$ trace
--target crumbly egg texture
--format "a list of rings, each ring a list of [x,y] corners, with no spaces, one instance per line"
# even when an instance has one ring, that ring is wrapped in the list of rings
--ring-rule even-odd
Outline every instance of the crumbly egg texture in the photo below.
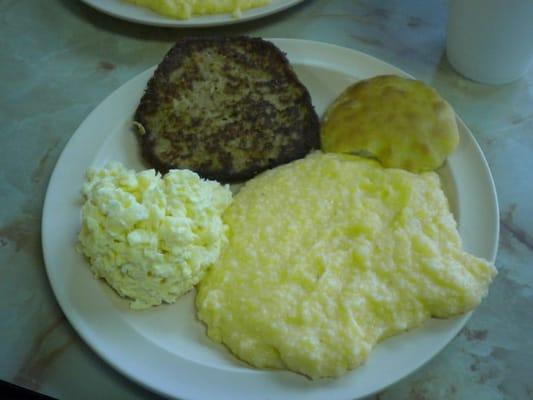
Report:
[[[301,160],[270,170],[249,181],[241,190],[223,216],[228,226],[229,242],[216,262],[199,285],[196,300],[198,317],[206,324],[208,337],[228,347],[234,355],[256,367],[289,369],[313,378],[339,376],[363,363],[376,343],[390,336],[415,328],[431,317],[448,318],[475,308],[485,295],[496,270],[490,263],[463,251],[456,224],[436,173],[414,174],[403,170],[383,168],[378,162],[355,156],[316,152]]]
[[[151,169],[138,172],[126,169],[121,163],[113,162],[100,169],[88,169],[87,180],[83,187],[84,202],[81,213],[82,219],[78,248],[90,261],[90,267],[96,278],[102,278],[120,295],[130,300],[130,306],[134,309],[143,309],[163,303],[171,303],[194,286],[204,276],[206,269],[216,261],[226,240],[226,227],[220,216],[233,199],[229,188],[216,182],[203,180],[194,172],[187,170],[172,170],[163,176]]]

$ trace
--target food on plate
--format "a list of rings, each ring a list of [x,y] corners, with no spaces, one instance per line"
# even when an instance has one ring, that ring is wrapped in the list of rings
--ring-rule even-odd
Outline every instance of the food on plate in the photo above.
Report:
[[[420,172],[434,170],[443,164],[447,156],[453,152],[459,141],[459,134],[453,109],[434,89],[419,81],[391,75],[384,75],[357,82],[346,89],[329,107],[323,119],[321,133],[321,145],[323,150],[328,152],[349,153],[375,157],[386,167],[401,168],[414,172]]]
[[[283,53],[271,43],[258,38],[236,37],[221,37],[217,38],[188,38],[180,39],[161,62],[148,84],[135,115],[135,123],[145,159],[160,172],[173,168],[188,168],[207,178],[227,182],[233,182],[247,179],[265,170],[304,156],[312,149],[320,147],[319,121],[312,105],[309,93],[296,76]]]
[[[230,203],[232,198],[229,188],[216,182],[202,180],[196,173],[186,170],[171,170],[164,177],[152,170],[137,172],[126,169],[121,163],[111,163],[100,169],[89,169],[83,191],[85,202],[82,208],[82,225],[79,237],[79,250],[89,259],[91,268],[95,276],[103,279],[122,296],[131,300],[130,306],[134,309],[144,309],[164,303],[172,303],[180,296],[191,289],[203,276],[206,270],[218,257],[222,246],[226,240],[225,226],[220,215]]]
[[[430,172],[418,175],[399,169],[385,169],[377,161],[350,155],[315,152],[305,158],[266,172],[246,183],[222,216],[228,227],[228,241],[219,258],[200,283],[196,301],[198,316],[207,326],[207,333],[210,338],[225,345],[238,357],[256,367],[289,369],[313,378],[338,376],[364,362],[374,345],[383,339],[418,326],[430,317],[447,318],[467,311],[477,306],[486,293],[496,270],[490,263],[463,251],[460,238],[437,174]]]
[[[193,16],[214,14],[231,13],[237,18],[241,16],[241,12],[246,10],[263,6],[269,4],[272,0],[125,0],[138,5],[148,8],[157,13],[170,17],[180,19],[188,19]]]

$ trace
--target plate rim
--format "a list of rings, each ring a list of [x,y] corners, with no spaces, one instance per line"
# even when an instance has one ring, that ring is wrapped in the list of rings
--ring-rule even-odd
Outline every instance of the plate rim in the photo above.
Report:
[[[116,11],[114,8],[103,6],[96,0],[81,0],[82,3],[100,12],[115,18],[130,22],[149,26],[153,26],[167,28],[203,28],[238,24],[251,21],[269,16],[278,13],[295,6],[306,0],[278,0],[283,2],[273,8],[271,3],[264,6],[251,9],[242,12],[242,16],[238,18],[231,17],[231,13],[211,14],[210,15],[194,16],[187,20],[174,19],[160,15],[153,11],[143,8],[134,4],[121,4],[120,7],[131,7],[134,14],[129,15]],[[149,12],[155,14],[151,17],[135,16],[135,12]],[[118,3],[121,0],[111,0]],[[136,11],[139,7],[142,11]],[[271,7],[265,10],[264,7]]]
[[[60,297],[50,266],[52,262],[49,258],[47,247],[48,235],[45,235],[51,214],[47,211],[50,207],[52,192],[58,176],[62,161],[73,140],[82,134],[82,127],[91,116],[98,113],[101,106],[129,83],[156,67],[152,66],[124,82],[99,102],[83,120],[67,142],[56,162],[47,187],[44,200],[41,223],[41,243],[46,273],[56,300],[71,325],[89,347],[107,363],[134,382],[154,392],[164,396],[177,397],[184,399],[193,398],[178,392],[171,393],[161,389],[131,373],[100,348],[96,344],[82,328],[82,323],[75,314],[74,310],[64,303],[65,299]],[[456,114],[459,122],[463,125],[466,135],[468,135],[474,146],[489,184],[488,188],[491,194],[493,205],[493,217],[496,222],[493,234],[493,241],[490,261],[494,264],[498,250],[499,230],[499,209],[495,183],[485,156],[473,134],[460,117]],[[344,52],[350,52],[359,57],[364,57],[398,71],[404,76],[411,77],[413,76],[393,65],[361,51],[325,42],[301,39],[265,38],[280,47],[285,52],[284,45],[300,45],[322,46]],[[357,398],[369,396],[375,393],[382,391],[417,371],[438,354],[448,345],[471,317],[473,310],[457,318],[459,323],[442,346],[426,357],[414,368],[385,384],[371,391],[366,392]]]

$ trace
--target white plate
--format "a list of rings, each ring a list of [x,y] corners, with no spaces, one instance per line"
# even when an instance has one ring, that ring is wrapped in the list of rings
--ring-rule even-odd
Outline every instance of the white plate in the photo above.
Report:
[[[299,375],[284,371],[263,371],[250,368],[233,358],[222,346],[216,345],[206,338],[202,324],[196,320],[193,305],[194,293],[190,293],[174,304],[142,312],[130,311],[126,303],[102,282],[93,278],[86,262],[74,249],[80,224],[81,187],[88,166],[100,166],[110,160],[117,160],[139,170],[143,167],[135,137],[130,128],[132,116],[153,69],[151,68],[123,85],[102,102],[85,120],[71,138],[58,161],[50,181],[44,206],[42,227],[43,249],[49,279],[58,301],[69,320],[85,341],[104,359],[131,379],[167,396],[186,399],[323,399],[358,398],[380,390],[404,377],[428,361],[455,336],[468,319],[469,315],[447,320],[432,320],[419,329],[389,339],[378,345],[364,365],[339,379],[311,381]],[[474,254],[494,261],[498,240],[498,209],[494,185],[485,159],[470,130],[459,120],[461,140],[459,147],[440,172],[466,249]],[[363,53],[323,43],[277,38],[274,43],[286,52],[299,77],[309,90],[318,113],[322,113],[327,105],[343,88],[357,80],[380,74],[408,75],[396,68]]]
[[[195,16],[188,20],[182,20],[170,18],[156,13],[144,7],[137,6],[122,0],[81,0],[86,4],[102,12],[112,16],[132,22],[155,26],[170,27],[206,27],[233,24],[260,18],[279,12],[295,5],[304,0],[272,0],[271,3],[265,6],[243,11],[240,18],[233,17],[230,13],[201,16]]]

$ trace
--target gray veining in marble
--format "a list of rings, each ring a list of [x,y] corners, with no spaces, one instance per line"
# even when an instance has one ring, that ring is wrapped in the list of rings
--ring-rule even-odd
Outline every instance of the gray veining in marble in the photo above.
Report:
[[[500,270],[487,298],[477,310],[461,334],[434,359],[414,374],[372,398],[384,400],[413,399],[533,399],[533,270],[531,263],[533,246],[533,70],[522,80],[503,86],[485,86],[464,79],[451,69],[444,54],[446,15],[446,2],[434,0],[387,1],[309,0],[289,10],[264,19],[223,28],[176,30],[137,25],[106,16],[74,0],[0,0],[0,199],[0,378],[63,399],[105,398],[154,399],[158,397],[123,377],[106,364],[85,345],[66,321],[56,303],[46,277],[40,244],[40,218],[46,186],[55,162],[70,136],[85,117],[105,96],[135,75],[158,62],[175,38],[185,35],[237,34],[319,40],[361,50],[393,64],[436,87],[452,104],[474,133],[487,158],[496,183],[501,213],[501,234],[497,265]]]

